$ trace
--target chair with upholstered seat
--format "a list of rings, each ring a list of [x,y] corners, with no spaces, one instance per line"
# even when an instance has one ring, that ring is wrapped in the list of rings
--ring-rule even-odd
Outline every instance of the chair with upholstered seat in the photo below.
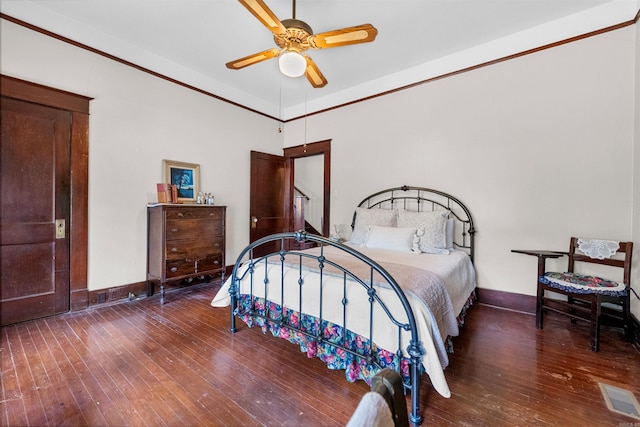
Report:
[[[602,322],[624,328],[625,340],[631,341],[630,289],[631,269],[633,242],[620,242],[572,237],[568,255],[569,259],[567,271],[562,273],[545,271],[538,276],[537,292],[536,327],[542,330],[544,311],[550,311],[569,316],[573,324],[578,320],[590,322],[591,326],[590,337],[590,350],[599,352],[600,326]],[[585,263],[607,266],[598,270],[598,276],[581,274],[585,266],[578,266]],[[617,282],[600,277],[600,270],[607,270],[607,274],[614,273],[610,268],[621,268],[622,272],[613,277],[621,277],[623,281]],[[566,301],[548,297],[547,292],[565,295]],[[609,302],[608,306],[602,305]]]

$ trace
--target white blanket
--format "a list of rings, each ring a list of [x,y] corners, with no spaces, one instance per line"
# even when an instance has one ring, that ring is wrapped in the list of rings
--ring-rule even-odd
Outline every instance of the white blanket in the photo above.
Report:
[[[459,335],[455,320],[475,285],[473,269],[465,253],[457,251],[449,255],[409,254],[378,249],[356,248],[380,263],[394,278],[403,289],[414,313],[421,342],[425,353],[423,364],[436,390],[445,398],[451,395],[442,370],[448,363],[443,337]],[[300,267],[287,265],[282,268],[279,263],[259,266],[255,271],[253,294],[287,307],[318,317],[319,283],[317,269],[304,269],[300,271]],[[366,289],[355,282],[350,282],[346,290],[346,299],[350,305],[344,327],[367,338],[373,328],[372,340],[379,347],[395,353],[398,349],[397,333],[399,328],[389,321],[379,304],[375,304],[373,326],[369,321],[369,304]],[[343,324],[343,308],[340,302],[345,296],[342,277],[327,267],[323,279],[323,318],[335,324]],[[376,285],[377,294],[387,305],[390,312],[401,322],[406,322],[403,308],[392,289]],[[227,280],[210,304],[216,308],[230,305],[228,290],[231,280]],[[324,247],[324,256],[340,265],[345,263],[343,252],[333,247]],[[404,331],[400,350],[405,354],[410,336]],[[241,293],[248,293],[248,279],[241,284]],[[301,306],[298,282],[301,277],[303,281]],[[269,283],[265,290],[264,280],[265,270]],[[427,269],[423,276],[419,275],[417,269]],[[284,280],[285,286],[285,296],[280,292]],[[319,253],[319,248],[313,248],[310,252]],[[359,304],[358,310],[353,309]]]

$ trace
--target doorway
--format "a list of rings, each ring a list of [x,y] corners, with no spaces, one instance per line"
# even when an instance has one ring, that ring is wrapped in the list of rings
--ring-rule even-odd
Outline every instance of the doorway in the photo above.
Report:
[[[323,190],[323,175],[324,177],[323,155],[315,155],[294,159],[294,231],[303,230],[312,234],[322,235],[323,227],[323,209],[324,203]]]
[[[290,189],[287,196],[289,202],[284,204],[289,206],[289,230],[296,230],[294,222],[295,215],[294,211],[296,204],[296,177],[306,176],[305,180],[308,184],[313,180],[318,180],[322,184],[312,183],[309,188],[317,188],[317,195],[314,189],[312,194],[306,195],[314,198],[317,205],[312,208],[315,212],[311,215],[314,219],[312,224],[322,236],[329,237],[331,232],[330,225],[330,199],[331,189],[330,185],[331,167],[331,140],[327,140],[283,149],[289,175]],[[296,173],[296,168],[301,169],[305,167],[310,167],[318,171],[309,176],[302,173]],[[305,193],[302,187],[297,193]]]

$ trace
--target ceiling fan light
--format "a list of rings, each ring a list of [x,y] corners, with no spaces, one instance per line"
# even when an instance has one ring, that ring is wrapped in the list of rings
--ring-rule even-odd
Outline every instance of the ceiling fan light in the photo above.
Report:
[[[281,72],[285,75],[291,77],[300,77],[305,73],[307,65],[306,60],[302,55],[294,51],[288,51],[279,56],[279,67]]]

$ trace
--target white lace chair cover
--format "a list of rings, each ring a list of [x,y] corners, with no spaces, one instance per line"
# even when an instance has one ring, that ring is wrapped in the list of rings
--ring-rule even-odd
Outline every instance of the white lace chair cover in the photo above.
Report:
[[[601,259],[609,258],[616,254],[620,246],[618,241],[605,240],[582,238],[578,238],[577,242],[578,246],[578,250],[593,259]]]

